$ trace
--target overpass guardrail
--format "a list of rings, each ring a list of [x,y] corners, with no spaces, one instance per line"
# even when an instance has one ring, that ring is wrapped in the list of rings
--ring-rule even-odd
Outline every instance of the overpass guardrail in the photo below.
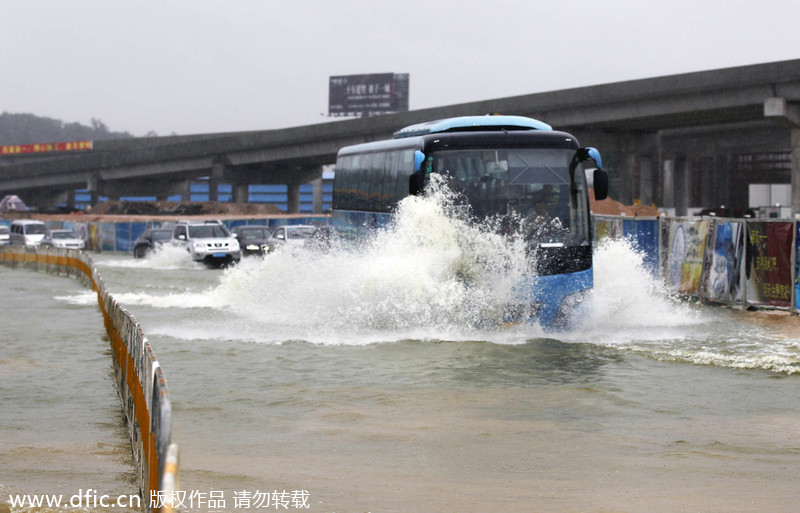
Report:
[[[108,291],[90,256],[82,251],[53,248],[29,248],[0,245],[0,264],[76,278],[96,292],[98,301],[110,343],[116,383],[128,425],[134,458],[137,465],[140,490],[145,510],[165,513],[174,511],[178,495],[178,446],[171,440],[172,409],[165,375],[140,324]]]

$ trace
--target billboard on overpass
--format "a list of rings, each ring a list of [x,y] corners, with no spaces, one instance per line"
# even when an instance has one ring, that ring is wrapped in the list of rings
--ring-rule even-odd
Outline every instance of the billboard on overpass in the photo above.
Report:
[[[352,116],[363,117],[409,111],[409,74],[382,73],[378,74],[331,76],[329,80],[329,116]]]

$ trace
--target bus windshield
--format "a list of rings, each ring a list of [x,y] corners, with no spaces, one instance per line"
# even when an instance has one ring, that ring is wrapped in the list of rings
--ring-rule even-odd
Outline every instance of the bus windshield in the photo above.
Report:
[[[500,149],[464,149],[436,151],[426,158],[427,171],[441,174],[449,186],[462,201],[469,204],[473,215],[479,218],[504,217],[504,228],[509,231],[520,231],[529,240],[556,246],[589,245],[588,209],[585,178],[583,166],[579,165],[570,173],[570,166],[575,156],[575,149],[553,148],[504,148]]]

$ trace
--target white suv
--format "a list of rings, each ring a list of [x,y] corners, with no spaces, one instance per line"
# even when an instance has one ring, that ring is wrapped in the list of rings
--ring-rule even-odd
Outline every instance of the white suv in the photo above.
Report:
[[[217,267],[239,261],[241,257],[241,250],[238,242],[220,221],[179,221],[174,227],[170,244],[185,248],[194,261],[201,261],[208,265]]]

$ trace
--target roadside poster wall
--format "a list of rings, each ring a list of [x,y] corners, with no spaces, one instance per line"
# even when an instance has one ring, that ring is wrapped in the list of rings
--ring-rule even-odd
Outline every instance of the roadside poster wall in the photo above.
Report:
[[[87,240],[90,238],[90,228],[88,223],[74,223],[73,229],[82,239]]]
[[[700,221],[687,219],[675,218],[670,220],[668,244],[669,253],[667,260],[666,279],[667,285],[672,291],[688,295],[699,296],[701,291],[705,250],[709,226],[709,222],[705,220]]]
[[[116,223],[104,223],[100,223],[99,236],[99,244],[95,247],[98,247],[100,251],[116,251]]]
[[[607,238],[616,239],[622,236],[623,230],[623,225],[621,217],[613,217],[595,216],[595,234],[597,241],[601,241]]]
[[[796,223],[795,228],[795,279],[794,283],[795,293],[794,299],[795,311],[800,312],[800,223]]]
[[[745,272],[744,249],[744,222],[740,221],[715,220],[712,225],[712,241],[713,247],[710,257],[710,263],[705,283],[704,295],[713,301],[723,303],[742,304],[743,298]]]
[[[747,222],[747,255],[746,269],[747,281],[746,298],[748,303],[755,305],[766,305],[789,308],[792,306],[792,291],[794,287],[792,257],[795,251],[794,242],[795,229],[793,222],[769,221]]]

